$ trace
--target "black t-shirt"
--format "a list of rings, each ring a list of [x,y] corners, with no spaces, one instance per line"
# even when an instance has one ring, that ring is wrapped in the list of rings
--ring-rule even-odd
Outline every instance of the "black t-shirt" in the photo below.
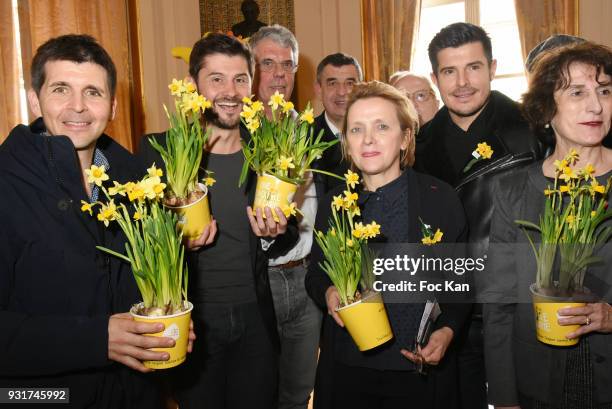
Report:
[[[205,153],[202,163],[202,167],[214,172],[215,183],[209,190],[209,201],[212,214],[217,222],[218,232],[214,243],[197,253],[197,270],[190,274],[190,288],[195,302],[236,304],[256,301],[253,272],[250,257],[250,226],[246,212],[248,198],[245,186],[237,187],[244,159],[242,151],[231,154],[219,154]]]

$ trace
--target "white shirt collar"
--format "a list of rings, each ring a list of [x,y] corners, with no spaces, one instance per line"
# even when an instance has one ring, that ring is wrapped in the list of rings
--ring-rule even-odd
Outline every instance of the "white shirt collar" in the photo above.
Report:
[[[329,118],[326,111],[325,110],[324,114],[326,122],[328,126],[334,135],[337,135],[341,133],[341,132],[334,124]]]

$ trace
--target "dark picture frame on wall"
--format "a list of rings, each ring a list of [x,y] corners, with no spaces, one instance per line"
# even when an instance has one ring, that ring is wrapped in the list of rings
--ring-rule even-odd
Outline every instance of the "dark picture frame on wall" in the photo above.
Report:
[[[259,9],[259,15],[254,19],[260,23],[246,21],[242,11],[243,0],[200,0],[200,18],[202,35],[207,32],[230,32],[233,28],[240,32],[233,33],[237,35],[241,34],[240,29],[249,28],[252,30],[259,27],[262,23],[266,25],[277,24],[283,25],[293,32],[295,32],[294,0],[247,0],[246,3],[256,3]]]

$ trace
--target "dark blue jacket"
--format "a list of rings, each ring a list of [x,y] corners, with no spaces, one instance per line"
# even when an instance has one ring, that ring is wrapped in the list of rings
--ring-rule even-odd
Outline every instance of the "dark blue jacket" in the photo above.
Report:
[[[147,402],[141,394],[150,379],[108,359],[108,321],[111,314],[128,311],[130,306],[141,299],[128,265],[97,250],[95,245],[102,245],[124,252],[124,241],[117,227],[106,228],[93,217],[80,211],[81,200],[88,200],[76,151],[70,139],[64,136],[45,136],[42,122],[40,118],[30,126],[20,125],[13,129],[0,149],[0,330],[0,350],[3,356],[0,366],[0,387],[70,387],[70,404],[61,407],[114,408],[155,407],[155,402]],[[140,173],[130,153],[103,134],[96,144],[110,162],[109,180],[127,181],[138,177]]]

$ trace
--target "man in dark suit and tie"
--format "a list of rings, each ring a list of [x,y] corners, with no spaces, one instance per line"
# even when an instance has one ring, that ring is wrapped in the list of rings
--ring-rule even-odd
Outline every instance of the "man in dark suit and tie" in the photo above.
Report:
[[[341,135],[348,98],[354,84],[363,80],[362,70],[357,60],[352,56],[341,53],[336,53],[327,56],[321,60],[317,68],[317,78],[314,90],[323,103],[324,110],[315,120],[314,135],[318,135],[320,131],[324,131],[322,140],[327,141],[338,139]],[[342,159],[341,147],[339,143],[325,151],[322,157],[317,163],[316,168],[342,176],[348,168],[348,164]],[[344,182],[338,179],[320,174],[315,174],[315,180],[318,194],[324,194],[337,185]]]

